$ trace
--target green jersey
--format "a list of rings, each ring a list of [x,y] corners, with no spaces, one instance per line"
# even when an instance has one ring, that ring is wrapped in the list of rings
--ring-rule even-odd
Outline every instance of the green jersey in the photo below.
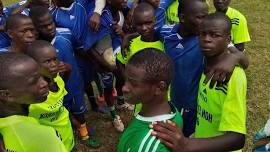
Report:
[[[247,22],[245,17],[238,11],[230,7],[229,7],[226,13],[226,15],[230,18],[232,26],[231,33],[231,39],[234,44],[244,43],[250,41],[250,38],[248,30]]]
[[[164,47],[162,42],[161,41],[147,42],[141,40],[141,36],[139,36],[131,40],[130,46],[127,50],[126,49],[127,57],[123,57],[120,51],[117,55],[118,62],[119,60],[122,64],[126,64],[131,57],[138,52],[143,49],[148,48],[155,48],[159,50],[164,51]]]
[[[61,77],[58,74],[57,76],[54,80],[57,84],[58,88],[58,92],[52,92],[50,91],[47,97],[46,101],[36,104],[31,104],[29,107],[29,116],[37,119],[40,123],[41,124],[52,127],[58,131],[67,150],[70,151],[73,149],[74,145],[74,141],[73,132],[71,124],[69,117],[69,113],[65,107],[63,105],[63,99],[67,92],[65,89],[65,84]]]
[[[229,81],[226,85],[216,86],[212,89],[209,88],[209,83],[204,85],[203,81],[205,80],[205,75],[203,74],[200,81],[199,88],[198,98],[197,117],[197,122],[195,132],[195,138],[205,138],[219,136],[224,134],[227,132],[234,132],[242,134],[246,134],[246,97],[247,83],[246,76],[244,70],[239,67],[235,67],[232,75]]]
[[[0,118],[0,134],[2,135],[6,151],[11,152],[67,152],[67,151],[65,147],[58,136],[57,132],[51,127],[47,126],[40,125],[36,119],[30,117],[15,115],[7,117],[4,118]]]
[[[169,152],[169,150],[165,145],[161,144],[159,140],[154,136],[151,135],[152,129],[149,128],[149,126],[152,122],[159,121],[164,121],[169,120],[173,121],[177,123],[179,127],[183,128],[182,118],[180,114],[176,109],[176,108],[172,107],[172,112],[173,113],[169,114],[160,115],[152,117],[144,117],[140,115],[135,116],[131,122],[129,123],[128,128],[126,128],[121,136],[119,143],[117,147],[117,152],[165,152]]]

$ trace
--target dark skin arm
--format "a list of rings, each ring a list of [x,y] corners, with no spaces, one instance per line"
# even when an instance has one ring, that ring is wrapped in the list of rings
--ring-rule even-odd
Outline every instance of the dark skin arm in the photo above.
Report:
[[[239,51],[243,52],[245,48],[245,43],[238,43],[240,44],[235,44],[235,46]]]
[[[224,152],[237,150],[243,148],[245,141],[245,135],[233,132],[228,132],[223,135],[215,137],[207,138],[185,138],[182,132],[179,128],[174,122],[169,121],[165,123],[163,122],[156,122],[158,123],[152,125],[154,130],[156,130],[152,132],[152,135],[156,136],[160,139],[161,143],[165,144],[172,152]]]
[[[131,33],[133,34],[129,34],[125,35],[122,41],[121,48],[121,52],[124,57],[126,57],[126,51],[125,50],[129,48],[130,44],[130,41],[134,38],[140,35],[137,33]]]
[[[92,59],[93,63],[94,63],[101,68],[107,71],[111,71],[112,72],[116,70],[116,66],[113,66],[106,62],[103,57],[99,54],[98,53],[98,52],[93,49],[92,49],[88,51],[87,52],[87,56],[86,56],[90,62]]]
[[[5,147],[3,142],[3,138],[1,134],[0,135],[0,152],[6,152]]]
[[[59,66],[58,67],[60,75],[66,83],[66,81],[67,81],[70,75],[72,68],[73,67],[69,64],[61,61],[59,61]]]
[[[27,0],[26,3],[18,7],[14,8],[10,11],[10,15],[20,14],[24,9],[29,7],[29,5],[31,2],[31,0]]]
[[[219,85],[225,83],[227,83],[230,79],[232,73],[234,69],[235,65],[239,64],[243,69],[245,69],[247,68],[249,64],[249,60],[248,59],[243,52],[239,51],[236,47],[233,46],[229,48],[228,47],[229,53],[224,56],[223,60],[214,66],[213,66],[209,69],[206,68],[204,71],[206,75],[206,79],[205,79],[204,83],[206,83],[210,80],[211,80],[210,87],[212,89],[216,82]]]

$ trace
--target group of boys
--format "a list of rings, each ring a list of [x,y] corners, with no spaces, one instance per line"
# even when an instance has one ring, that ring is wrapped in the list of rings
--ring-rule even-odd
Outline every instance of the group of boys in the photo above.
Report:
[[[246,127],[246,94],[247,84],[244,69],[248,67],[248,60],[243,52],[246,42],[250,41],[245,17],[239,12],[229,6],[231,0],[212,0],[217,11],[208,15],[208,4],[203,0],[181,0],[177,1],[169,0],[148,0],[127,2],[123,0],[51,0],[30,0],[2,9],[1,15],[0,52],[0,104],[3,110],[0,114],[0,151],[72,151],[75,144],[72,127],[78,130],[83,143],[97,149],[101,144],[91,136],[91,129],[86,123],[85,115],[86,107],[84,99],[85,92],[94,110],[99,110],[93,93],[92,80],[101,86],[100,92],[104,97],[112,118],[114,127],[122,133],[117,148],[117,152],[154,151],[194,152],[201,151],[233,151],[242,149],[245,141]],[[114,86],[114,77],[116,78],[115,87],[117,91],[117,104],[132,109],[135,104],[134,116],[126,129],[115,109]],[[166,25],[166,17],[171,17],[178,13],[178,18],[173,25]],[[178,5],[178,12],[167,11],[167,7],[174,7]],[[195,138],[189,138],[193,133]]]

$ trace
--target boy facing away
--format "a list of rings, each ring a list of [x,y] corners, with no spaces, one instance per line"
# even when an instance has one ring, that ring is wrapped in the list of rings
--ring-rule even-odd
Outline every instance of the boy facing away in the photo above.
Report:
[[[172,120],[178,123],[179,126],[182,127],[182,118],[180,114],[175,107],[168,103],[167,98],[167,91],[172,79],[173,73],[173,69],[172,62],[168,56],[164,53],[159,50],[152,48],[147,48],[139,52],[132,57],[127,64],[125,70],[126,80],[123,89],[124,96],[126,101],[130,102],[131,104],[135,104],[141,101],[142,105],[142,109],[140,113],[133,118],[128,127],[121,136],[117,149],[118,152],[128,151],[132,152],[137,151],[169,151],[165,145],[161,144],[159,140],[154,136],[151,135],[152,129],[149,128],[149,125],[156,121],[163,121]]]
[[[247,82],[244,70],[240,67],[236,66],[229,81],[227,83],[219,84],[215,84],[214,88],[210,88],[210,83],[205,84],[204,81],[206,77],[204,72],[202,75],[199,86],[197,113],[197,122],[195,132],[195,138],[185,138],[180,130],[175,127],[175,124],[171,123],[168,125],[170,129],[166,130],[162,129],[163,124],[154,125],[154,129],[158,132],[151,133],[161,138],[162,142],[166,144],[173,151],[193,152],[194,151],[198,152],[213,151],[242,151],[238,149],[243,148],[245,142],[246,126],[246,98]],[[214,13],[209,15],[202,21],[199,38],[200,40],[200,46],[205,57],[205,67],[204,71],[225,59],[224,57],[228,52],[227,46],[230,41],[230,36],[231,24],[229,18],[225,15],[221,13]]]
[[[0,54],[0,72],[0,103],[1,107],[0,118],[0,150],[9,151],[32,152],[32,151],[39,152],[50,151],[65,152],[67,151],[60,139],[57,132],[51,127],[47,126],[40,125],[36,119],[29,117],[27,117],[28,113],[28,108],[30,104],[35,104],[40,103],[46,100],[49,91],[48,88],[48,83],[43,79],[39,73],[39,67],[37,63],[31,58],[25,55],[12,52],[6,52]]]

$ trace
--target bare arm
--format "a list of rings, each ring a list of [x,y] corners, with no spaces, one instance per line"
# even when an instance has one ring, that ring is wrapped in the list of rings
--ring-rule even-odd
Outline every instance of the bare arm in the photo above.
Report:
[[[238,43],[240,44],[235,44],[235,46],[239,51],[243,52],[245,49],[245,43]]]
[[[240,64],[240,65],[243,69],[247,69],[249,65],[249,61],[245,54],[243,53],[244,47],[244,43],[242,43],[238,45],[232,46],[228,48],[230,52],[236,56],[237,59],[238,57],[238,64]]]
[[[100,24],[100,17],[102,13],[102,11],[104,8],[106,4],[106,0],[95,0],[95,6],[93,15],[89,18],[88,24],[91,29],[96,32],[97,31],[98,31]]]
[[[6,152],[5,147],[3,142],[3,138],[1,134],[0,135],[0,152]]]
[[[207,152],[223,152],[237,150],[243,148],[245,141],[245,135],[233,132],[228,132],[223,135],[215,137],[207,138],[185,138],[182,132],[177,125],[173,122],[170,121],[166,123],[162,122],[158,122],[152,126],[151,126],[155,131],[152,132],[152,135],[154,135],[158,137],[162,143],[166,145],[172,152]]]
[[[20,14],[24,9],[28,8],[31,1],[32,0],[27,0],[24,4],[17,7],[16,8],[12,8],[10,12],[10,15]]]

